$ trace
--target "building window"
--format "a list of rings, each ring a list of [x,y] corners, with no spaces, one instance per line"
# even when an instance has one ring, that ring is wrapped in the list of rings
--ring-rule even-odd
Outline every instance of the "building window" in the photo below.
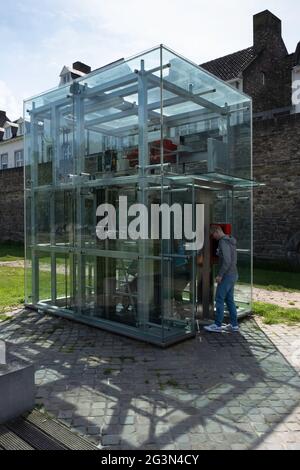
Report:
[[[0,164],[0,169],[3,170],[8,168],[8,154],[6,153],[7,154],[3,154],[1,155]]]
[[[18,167],[22,167],[24,164],[24,157],[23,150],[17,150],[19,151],[15,151],[15,166]]]
[[[244,91],[243,90],[243,80],[241,79],[237,79],[235,80],[229,80],[228,82],[230,85],[238,90]]]
[[[23,123],[20,123],[19,126],[18,131],[18,135],[21,136],[24,134],[24,127]]]
[[[11,127],[7,127],[5,130],[5,139],[7,140],[11,138],[12,136]]]
[[[71,80],[71,75],[70,73],[66,73],[63,77],[62,79],[62,83],[65,84],[69,83]]]
[[[53,157],[53,147],[51,146],[47,146],[46,151],[46,162],[51,162]]]

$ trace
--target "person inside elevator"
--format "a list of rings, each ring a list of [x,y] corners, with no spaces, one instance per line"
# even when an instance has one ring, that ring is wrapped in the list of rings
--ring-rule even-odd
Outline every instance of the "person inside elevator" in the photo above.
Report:
[[[183,293],[187,285],[190,281],[190,270],[188,260],[186,256],[185,244],[183,240],[175,240],[175,250],[176,254],[174,266],[174,297],[175,301],[179,302],[183,302]]]
[[[175,257],[174,268],[174,300],[178,302],[182,302],[183,300],[184,292],[191,280],[192,266],[193,258],[187,256],[184,240],[175,240],[175,253],[178,255]],[[198,267],[203,267],[203,248],[197,252],[196,263]],[[198,296],[202,298],[202,277],[200,277],[198,288]]]
[[[211,233],[213,238],[219,242],[217,253],[219,257],[219,261],[218,274],[216,278],[217,286],[215,301],[216,305],[216,315],[214,324],[205,327],[205,330],[209,332],[221,332],[225,330],[239,331],[237,315],[237,311],[234,299],[234,286],[238,279],[236,239],[234,237],[225,235],[220,225],[217,225],[212,227]],[[226,303],[229,313],[231,323],[223,328],[224,310],[224,303]]]

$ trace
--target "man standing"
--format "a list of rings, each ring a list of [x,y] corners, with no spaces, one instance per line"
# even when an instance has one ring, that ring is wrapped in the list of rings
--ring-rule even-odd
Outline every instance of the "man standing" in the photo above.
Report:
[[[219,267],[218,274],[216,278],[217,286],[215,302],[216,300],[216,313],[215,324],[205,327],[205,330],[211,332],[221,332],[224,330],[222,326],[224,315],[224,301],[228,307],[230,318],[230,324],[225,329],[237,332],[239,331],[236,306],[234,300],[234,286],[238,279],[236,241],[233,237],[225,235],[225,234],[220,226],[217,225],[213,227],[211,232],[214,239],[219,241],[218,256],[219,254]]]

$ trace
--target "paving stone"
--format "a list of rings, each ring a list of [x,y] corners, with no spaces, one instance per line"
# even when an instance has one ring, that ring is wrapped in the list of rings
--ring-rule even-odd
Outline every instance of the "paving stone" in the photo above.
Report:
[[[106,413],[104,409],[102,408],[95,408],[97,409],[92,409],[89,413],[88,411],[88,416],[97,417],[101,417],[106,415]]]
[[[290,422],[286,422],[285,424],[288,429],[288,430],[298,432],[300,431],[300,423]]]
[[[87,434],[92,435],[99,435],[100,433],[100,427],[98,426],[88,426],[87,429]]]
[[[175,436],[173,433],[174,442],[181,444],[185,444],[189,443],[190,440],[188,435],[179,435]]]
[[[135,420],[134,416],[127,416],[125,417],[120,417],[119,420],[120,424],[125,425],[133,425],[135,421]]]
[[[77,427],[78,426],[86,426],[87,424],[87,420],[85,418],[81,417],[74,417],[72,421],[72,424]]]
[[[225,434],[232,434],[236,433],[236,428],[233,422],[232,425],[233,426],[226,425],[222,425],[222,429]]]
[[[72,429],[74,432],[80,435],[85,435],[86,431],[86,427],[84,426],[73,426]]]
[[[116,435],[107,435],[102,437],[102,445],[105,446],[117,446],[121,441],[120,437]]]
[[[222,428],[219,424],[213,423],[207,423],[205,426],[205,432],[208,434],[214,434],[222,432]]]
[[[245,444],[233,444],[230,446],[232,450],[236,450],[238,451],[243,450],[247,450],[248,448],[249,447]]]
[[[74,412],[71,410],[66,410],[64,411],[60,411],[58,417],[62,419],[71,419],[73,416]]]

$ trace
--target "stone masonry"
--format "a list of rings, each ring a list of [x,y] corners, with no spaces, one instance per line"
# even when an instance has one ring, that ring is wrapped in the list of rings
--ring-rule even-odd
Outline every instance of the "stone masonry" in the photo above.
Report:
[[[294,235],[300,232],[300,114],[294,114],[254,123],[254,138],[253,142],[254,162],[253,166],[254,178],[267,186],[254,190],[254,256],[258,258],[278,260],[288,259],[292,260],[299,259],[300,251],[300,239]]]
[[[0,230],[0,242],[8,240],[15,241],[24,241],[24,208],[23,185],[23,168],[19,167],[0,171],[0,219],[1,223]]]

